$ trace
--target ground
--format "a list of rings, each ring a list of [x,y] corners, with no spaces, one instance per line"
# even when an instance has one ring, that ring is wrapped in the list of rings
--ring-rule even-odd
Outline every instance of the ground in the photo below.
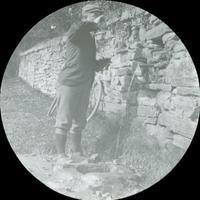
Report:
[[[101,115],[96,115],[88,124],[83,134],[83,145],[85,154],[89,157],[95,153],[102,158],[96,163],[84,163],[77,165],[66,165],[64,169],[59,172],[54,172],[53,168],[55,161],[54,132],[53,128],[55,119],[47,117],[47,112],[52,100],[51,98],[33,89],[20,79],[16,78],[3,79],[1,90],[1,114],[6,135],[15,153],[23,164],[35,177],[48,186],[56,191],[64,194],[68,196],[85,199],[95,199],[100,200],[104,199],[108,200],[130,195],[137,193],[150,186],[162,178],[173,168],[183,155],[182,150],[170,147],[167,152],[163,152],[156,144],[154,140],[148,139],[141,128],[133,127],[134,135],[127,134],[127,138],[123,141],[128,150],[122,153],[120,158],[112,158],[108,155],[113,154],[113,149],[116,139],[116,134],[119,127],[112,123],[112,121],[108,121]]]

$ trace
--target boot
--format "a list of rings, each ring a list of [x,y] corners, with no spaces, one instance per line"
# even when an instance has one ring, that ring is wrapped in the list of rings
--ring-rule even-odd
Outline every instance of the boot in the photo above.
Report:
[[[76,153],[79,152],[82,156],[82,152],[81,141],[82,137],[81,133],[77,133],[75,134],[71,134],[71,141],[72,153]]]
[[[71,160],[74,163],[78,163],[87,162],[87,160],[83,155],[81,144],[81,139],[82,137],[81,136],[83,135],[79,134],[71,134],[72,151]]]
[[[66,138],[67,138],[66,134],[55,134],[55,138],[56,148],[57,154],[65,154],[65,150]]]

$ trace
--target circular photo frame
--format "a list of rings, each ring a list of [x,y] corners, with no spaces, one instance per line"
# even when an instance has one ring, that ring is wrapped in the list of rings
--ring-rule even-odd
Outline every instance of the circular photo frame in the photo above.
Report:
[[[184,155],[192,141],[198,124],[200,107],[200,92],[198,75],[190,54],[177,34],[159,18],[140,8],[129,4],[115,1],[83,1],[63,8],[51,14],[40,21],[26,34],[16,48],[7,65],[1,84],[1,115],[4,128],[7,138],[14,152],[24,167],[37,179],[49,188],[63,195],[77,199],[113,200],[132,196],[147,189],[162,179],[174,168]]]

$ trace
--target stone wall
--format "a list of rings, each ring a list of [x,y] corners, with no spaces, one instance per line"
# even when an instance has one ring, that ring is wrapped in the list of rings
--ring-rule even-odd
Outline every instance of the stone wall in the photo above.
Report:
[[[197,125],[199,113],[200,97],[199,83],[196,70],[190,56],[182,42],[178,37],[169,27],[154,16],[138,8],[124,6],[120,11],[110,12],[107,15],[107,29],[96,34],[96,38],[98,57],[110,57],[112,62],[108,69],[97,74],[96,78],[101,79],[104,87],[104,92],[99,109],[106,113],[124,113],[128,110],[131,111],[133,119],[141,121],[149,135],[154,135],[163,146],[170,142],[179,147],[185,149],[189,146]],[[51,96],[55,96],[56,79],[59,71],[65,63],[62,57],[65,47],[65,37],[59,37],[43,43],[21,54],[21,61],[18,75],[31,84],[32,87],[38,89]]]
[[[53,97],[55,96],[56,88],[56,83],[59,72],[61,70],[65,63],[63,56],[66,43],[65,44],[66,38],[65,36],[62,37],[58,37],[45,42],[39,44],[28,50],[27,51],[20,54],[21,58],[21,60],[19,68],[19,76],[24,80],[29,83],[32,87],[39,90],[44,93]]]

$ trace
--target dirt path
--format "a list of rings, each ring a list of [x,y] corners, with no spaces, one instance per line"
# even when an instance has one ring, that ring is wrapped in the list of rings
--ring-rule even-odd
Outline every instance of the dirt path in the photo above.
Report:
[[[76,164],[70,164],[66,165],[63,169],[56,172],[52,170],[55,162],[55,161],[53,156],[42,155],[31,154],[24,154],[22,155],[18,155],[18,157],[22,163],[28,170],[30,172],[43,183],[52,189],[60,193],[71,197],[84,199],[109,200],[121,198],[127,196],[132,195],[144,189],[142,186],[142,177],[134,171],[128,170],[125,166],[111,162],[88,163]]]

